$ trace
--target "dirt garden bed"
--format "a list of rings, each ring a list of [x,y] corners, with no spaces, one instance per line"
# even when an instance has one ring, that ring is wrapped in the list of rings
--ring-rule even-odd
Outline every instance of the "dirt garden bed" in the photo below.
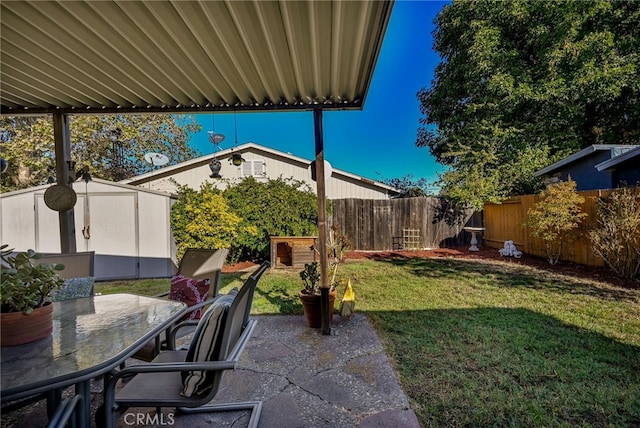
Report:
[[[537,268],[581,278],[599,280],[617,286],[628,288],[640,288],[640,283],[620,280],[608,267],[591,267],[561,260],[557,265],[551,265],[543,258],[526,254],[518,259],[511,257],[502,257],[496,248],[480,247],[480,251],[476,252],[469,251],[467,246],[458,248],[441,248],[429,250],[394,251],[348,251],[345,258],[354,260],[359,259],[372,259],[370,260],[397,258],[462,258],[500,261]],[[241,261],[235,264],[224,266],[223,273],[249,272],[259,265],[252,261]]]
[[[456,258],[479,259],[503,261],[508,263],[519,264],[577,277],[598,280],[617,286],[628,288],[640,288],[640,283],[620,280],[610,269],[604,267],[591,267],[561,260],[557,265],[550,265],[544,258],[523,254],[521,258],[505,257],[501,256],[497,249],[483,247],[477,252],[469,251],[467,246],[461,248],[441,248],[430,250],[392,251],[381,252],[359,251],[351,251],[346,254],[347,259],[381,259],[413,257],[422,258]]]

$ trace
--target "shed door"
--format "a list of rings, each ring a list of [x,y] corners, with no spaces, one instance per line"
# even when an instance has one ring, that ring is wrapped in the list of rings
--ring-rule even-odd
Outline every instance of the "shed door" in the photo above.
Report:
[[[88,239],[82,235],[82,228],[76,230],[77,237],[85,241],[87,251],[96,251],[95,276],[102,279],[133,278],[138,278],[138,254],[139,256],[137,221],[137,195],[133,193],[98,193],[89,195],[88,213],[89,231]],[[76,218],[83,218],[84,207],[76,205]]]
[[[100,279],[138,278],[139,255],[137,219],[137,193],[93,193],[89,195],[88,205],[85,205],[86,194],[79,194],[77,203],[74,209],[77,251],[96,251],[94,276]],[[36,247],[38,252],[49,252],[56,253],[60,251],[58,213],[51,210],[46,206],[42,195],[36,195],[37,226],[36,235]],[[86,226],[84,219],[88,220],[89,230],[86,236],[82,233]]]

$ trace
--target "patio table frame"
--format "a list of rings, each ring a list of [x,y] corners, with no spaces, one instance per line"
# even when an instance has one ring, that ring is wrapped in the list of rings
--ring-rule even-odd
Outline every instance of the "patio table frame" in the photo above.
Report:
[[[57,401],[61,390],[75,384],[76,395],[82,395],[82,426],[90,426],[91,417],[90,380],[107,374],[122,364],[148,342],[185,314],[186,304],[169,300],[123,293],[54,302],[54,329],[52,335],[45,339],[19,346],[2,348],[0,356],[2,374],[1,379],[0,402],[5,403],[45,393],[50,400]],[[49,403],[49,408],[55,408],[58,403]]]

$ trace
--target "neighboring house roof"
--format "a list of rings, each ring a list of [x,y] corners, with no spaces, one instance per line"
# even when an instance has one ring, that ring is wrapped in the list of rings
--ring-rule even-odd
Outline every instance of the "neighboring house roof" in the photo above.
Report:
[[[633,149],[627,151],[619,155],[597,165],[596,164],[596,169],[599,171],[616,169],[617,166],[624,162],[626,162],[637,158],[637,165],[640,169],[640,146],[638,146]]]
[[[561,160],[534,173],[535,178],[543,175],[552,173],[564,167],[598,151],[611,151],[611,157],[614,158],[630,150],[640,146],[632,145],[610,145],[592,145]]]
[[[239,146],[223,150],[210,154],[202,156],[173,165],[167,166],[153,171],[120,181],[122,184],[140,185],[152,180],[169,176],[176,172],[191,169],[209,163],[213,158],[222,159],[228,158],[233,154],[240,154],[251,151],[267,153],[285,159],[291,163],[296,164],[300,166],[309,167],[312,161],[295,155],[277,150],[251,142]],[[363,183],[378,188],[381,192],[385,192],[393,196],[399,193],[395,188],[386,184],[338,169],[332,168],[332,177],[339,178],[345,178]]]

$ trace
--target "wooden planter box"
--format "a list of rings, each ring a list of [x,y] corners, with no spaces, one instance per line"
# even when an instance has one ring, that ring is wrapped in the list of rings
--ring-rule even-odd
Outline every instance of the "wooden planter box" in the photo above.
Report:
[[[271,268],[280,268],[303,269],[305,263],[310,263],[317,260],[316,253],[310,246],[317,245],[317,237],[289,237],[273,236],[270,238],[271,260]]]

